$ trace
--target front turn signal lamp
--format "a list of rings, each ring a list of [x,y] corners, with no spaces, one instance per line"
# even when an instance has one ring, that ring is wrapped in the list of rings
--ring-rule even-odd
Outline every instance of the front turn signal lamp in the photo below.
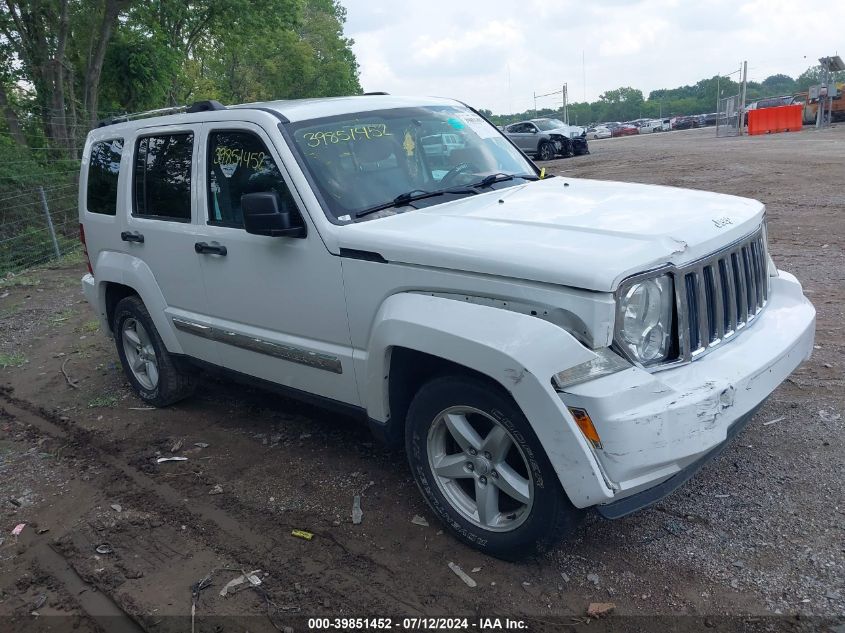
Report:
[[[631,368],[632,364],[608,348],[594,350],[596,357],[590,360],[555,374],[552,379],[554,386],[558,391],[562,391],[566,388],[604,376]]]
[[[601,449],[602,445],[600,437],[588,413],[583,409],[579,408],[569,407],[569,410],[582,433],[589,442],[597,449]]]

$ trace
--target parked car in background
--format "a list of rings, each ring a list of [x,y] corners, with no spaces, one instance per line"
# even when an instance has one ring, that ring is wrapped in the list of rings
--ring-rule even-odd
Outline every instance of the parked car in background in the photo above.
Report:
[[[797,102],[799,102],[794,95],[783,95],[785,96],[770,97],[753,102],[746,107],[746,110],[753,110],[792,105]]]
[[[589,154],[589,150],[586,137],[586,131],[583,127],[569,125],[558,119],[548,118],[540,118],[530,120],[542,131],[552,133],[559,133],[563,134],[569,138],[571,142],[572,155],[580,155]]]
[[[572,144],[569,138],[561,131],[541,131],[537,123],[530,121],[524,121],[509,125],[505,129],[505,133],[510,140],[525,153],[540,160],[553,160],[557,155],[573,156]]]
[[[603,126],[589,127],[586,132],[586,137],[591,140],[600,139],[610,138],[613,134],[609,128]]]
[[[453,151],[465,148],[465,143],[462,137],[457,133],[442,133],[433,135],[424,136],[420,140],[424,153],[436,164],[445,165]]]
[[[639,129],[633,124],[626,123],[620,125],[612,130],[612,137],[618,137],[634,135],[639,134]]]
[[[684,116],[676,118],[673,125],[673,129],[678,130],[691,129],[700,127],[699,120],[697,116]]]
[[[715,126],[718,118],[718,113],[709,113],[707,114],[701,115],[701,122],[702,126]]]
[[[570,126],[556,119],[544,118],[539,118],[512,124],[505,128],[506,135],[521,149],[528,154],[542,160],[550,160],[557,156],[566,157],[590,153],[584,129],[576,126]]]
[[[663,120],[659,119],[655,119],[644,122],[639,128],[639,134],[645,134],[664,131]]]

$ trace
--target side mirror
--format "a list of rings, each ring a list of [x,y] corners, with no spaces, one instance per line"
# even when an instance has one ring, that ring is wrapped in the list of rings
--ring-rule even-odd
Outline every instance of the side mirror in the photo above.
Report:
[[[243,217],[244,227],[247,233],[264,236],[302,238],[306,237],[306,227],[298,211],[282,209],[281,201],[278,193],[274,191],[243,194],[241,198],[241,208]]]

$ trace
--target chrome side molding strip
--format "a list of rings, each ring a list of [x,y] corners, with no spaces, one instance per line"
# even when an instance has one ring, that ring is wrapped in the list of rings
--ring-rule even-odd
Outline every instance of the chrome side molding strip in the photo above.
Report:
[[[341,360],[336,356],[289,345],[281,344],[235,332],[201,324],[178,317],[173,317],[172,322],[176,328],[190,334],[250,351],[263,354],[291,362],[339,374],[343,374]]]

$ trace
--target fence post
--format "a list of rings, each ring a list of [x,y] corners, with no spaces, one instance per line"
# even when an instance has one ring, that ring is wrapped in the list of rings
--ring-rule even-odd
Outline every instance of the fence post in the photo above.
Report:
[[[58,243],[48,206],[46,195],[43,186],[39,186],[39,191],[43,208],[46,218],[47,225],[51,237],[56,258],[61,258],[61,254]]]

